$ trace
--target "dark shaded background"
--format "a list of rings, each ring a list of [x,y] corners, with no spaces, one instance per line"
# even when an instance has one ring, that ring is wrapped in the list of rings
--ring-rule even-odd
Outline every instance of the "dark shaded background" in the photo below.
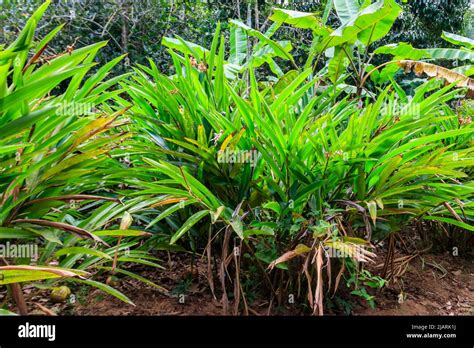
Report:
[[[175,0],[53,0],[53,4],[47,10],[39,26],[37,36],[42,37],[61,23],[65,23],[64,27],[50,44],[47,53],[52,54],[64,51],[67,46],[75,42],[77,48],[102,40],[109,40],[108,46],[100,51],[99,60],[104,62],[124,53],[128,53],[128,57],[115,73],[125,71],[127,65],[139,63],[146,64],[147,57],[153,59],[162,70],[166,71],[171,63],[165,48],[160,44],[163,37],[177,34],[189,41],[209,48],[216,24],[220,21],[225,33],[228,27],[227,18],[238,18],[255,28],[264,31],[271,24],[267,19],[271,12],[272,7],[281,7],[294,10],[323,13],[327,0],[281,0],[277,1],[255,0],[199,0],[193,1]],[[443,46],[450,46],[440,38],[442,30],[468,35],[473,20],[468,18],[470,0],[410,0],[406,3],[399,1],[405,10],[394,25],[390,34],[377,45],[402,41],[407,42],[418,48]],[[39,0],[0,0],[0,44],[8,44],[13,41],[31,14],[43,2]],[[305,62],[307,49],[311,42],[311,35],[309,31],[287,27],[278,31],[278,36],[291,40],[294,48],[293,53],[296,61]],[[330,14],[329,24],[335,28],[339,24],[336,15]]]

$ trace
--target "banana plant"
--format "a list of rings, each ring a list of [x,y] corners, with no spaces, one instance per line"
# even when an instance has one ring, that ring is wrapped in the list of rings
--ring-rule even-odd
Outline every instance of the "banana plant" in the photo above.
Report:
[[[229,20],[230,28],[228,57],[224,59],[224,72],[226,77],[232,80],[236,78],[238,73],[242,73],[250,68],[256,68],[266,64],[277,77],[281,77],[284,73],[281,67],[276,63],[275,58],[279,58],[289,62],[297,69],[293,56],[290,53],[292,46],[289,40],[272,40],[271,38],[281,25],[281,23],[275,23],[269,27],[267,31],[262,33],[237,20]],[[175,38],[164,37],[162,41],[163,45],[178,52],[188,55],[192,57],[191,64],[197,66],[201,65],[201,70],[205,69],[208,73],[208,78],[212,74],[217,59],[220,59],[216,48],[220,47],[219,54],[224,55],[223,36],[219,37],[221,28],[220,23],[218,23],[210,50],[194,43],[189,42],[178,36]],[[254,38],[258,40],[254,45],[250,45],[251,43],[250,37]],[[178,58],[183,62],[183,57]]]
[[[326,8],[326,15],[321,18],[312,13],[274,9],[274,14],[269,18],[279,24],[285,23],[299,28],[312,30],[313,40],[305,67],[313,66],[314,72],[325,58],[329,58],[324,68],[324,73],[335,88],[341,82],[346,80],[348,76],[347,71],[350,67],[357,92],[362,93],[362,83],[364,75],[373,57],[369,50],[371,45],[385,36],[388,32],[401,11],[400,7],[394,0],[381,0],[373,3],[366,1],[361,4],[356,0],[342,1],[330,1],[342,25],[334,29],[326,25],[327,17],[331,7]]]
[[[474,92],[474,82],[470,77],[474,72],[472,64],[474,60],[472,39],[450,33],[443,32],[442,36],[446,41],[456,45],[461,45],[460,49],[449,48],[417,49],[406,43],[389,44],[384,46],[379,47],[373,52],[376,54],[386,54],[392,56],[392,60],[377,67],[370,65],[364,81],[364,83],[369,75],[371,79],[379,84],[390,80],[400,67],[407,72],[414,71],[417,76],[424,74],[434,78],[443,79],[449,83],[457,82],[457,87],[466,87],[468,90],[468,96],[472,96]],[[442,60],[449,60],[468,63],[466,65],[462,65],[452,69],[448,69],[438,65],[432,64]],[[382,71],[377,70],[384,67]]]
[[[471,64],[474,60],[474,40],[462,36],[447,32],[443,32],[441,37],[446,41],[450,43],[461,47],[459,48],[435,48],[425,50],[430,54],[433,59],[442,59],[451,60],[466,61]],[[460,67],[463,71],[462,67]]]

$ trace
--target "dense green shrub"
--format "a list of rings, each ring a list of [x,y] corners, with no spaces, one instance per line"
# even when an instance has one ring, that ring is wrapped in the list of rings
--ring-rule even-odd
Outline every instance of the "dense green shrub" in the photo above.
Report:
[[[394,0],[366,2],[334,0],[334,12],[326,5],[319,14],[275,8],[262,31],[234,18],[219,25],[209,41],[203,35],[193,42],[179,35],[163,37],[157,45],[168,58],[167,65],[154,56],[144,64],[124,65],[125,74],[109,77],[113,68],[126,58],[124,54],[96,67],[94,61],[106,43],[102,41],[48,52],[47,46],[62,31],[60,25],[37,41],[33,37],[48,1],[27,20],[22,31],[0,53],[0,239],[33,241],[40,246],[40,259],[14,259],[14,264],[0,266],[0,284],[8,284],[20,309],[24,311],[19,283],[35,281],[51,289],[64,281],[91,284],[131,304],[129,299],[113,287],[117,273],[137,279],[166,293],[165,289],[126,269],[131,262],[161,268],[152,252],[159,250],[205,254],[208,262],[208,278],[211,291],[221,297],[225,312],[247,312],[249,295],[256,291],[282,305],[291,293],[313,314],[321,314],[342,283],[354,294],[374,304],[371,288],[381,288],[391,275],[389,267],[396,241],[403,229],[415,225],[430,234],[442,229],[461,234],[473,231],[474,213],[472,167],[474,161],[472,105],[466,98],[473,95],[474,40],[445,31],[440,37],[449,47],[420,49],[403,42],[384,44],[403,7]],[[388,242],[388,253],[382,273],[373,276],[363,265],[374,258],[374,243]],[[209,13],[217,2],[186,9],[195,13]],[[440,60],[461,63],[454,71],[434,64]],[[143,51],[133,51],[131,43],[126,50],[144,61]],[[308,38],[307,45],[296,45],[294,40],[302,35]],[[403,81],[402,72],[416,75],[416,80]],[[120,8],[139,5],[120,1]],[[380,56],[385,63],[375,66],[374,61]],[[106,284],[96,281],[109,274]]]

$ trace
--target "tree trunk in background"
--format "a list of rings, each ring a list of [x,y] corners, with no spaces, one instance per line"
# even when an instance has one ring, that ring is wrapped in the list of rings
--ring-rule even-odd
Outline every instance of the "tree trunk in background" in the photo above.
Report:
[[[252,27],[252,15],[251,11],[252,9],[250,0],[248,0],[247,5],[247,26]],[[251,38],[250,37],[247,41],[247,61],[251,60],[250,59],[251,54],[252,42]],[[250,78],[248,70],[246,73],[247,93],[249,93],[250,85]]]
[[[121,12],[121,20],[122,26],[121,37],[121,41],[122,49],[123,53],[128,55],[128,40],[129,34],[128,23],[129,5],[128,0],[120,0]],[[130,59],[127,55],[124,60],[124,65],[129,67],[130,63]]]
[[[240,0],[236,0],[237,8],[237,14],[239,19],[241,19],[240,4]]]
[[[259,19],[259,15],[258,0],[255,0],[255,10],[254,8],[255,14],[255,28],[256,30],[260,30]]]

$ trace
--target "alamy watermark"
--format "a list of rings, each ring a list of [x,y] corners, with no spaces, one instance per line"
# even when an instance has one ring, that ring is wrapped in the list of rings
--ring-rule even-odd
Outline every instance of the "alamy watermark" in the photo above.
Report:
[[[39,255],[38,250],[38,244],[17,244],[11,243],[7,241],[6,244],[0,244],[0,257],[9,258],[29,258],[33,260],[37,260]]]
[[[323,249],[326,257],[333,258],[347,258],[347,257],[355,259],[361,262],[365,262],[371,259],[366,256],[374,255],[366,249],[364,245],[350,244],[350,245],[345,248],[337,248],[326,245],[323,245]]]
[[[411,103],[407,104],[394,101],[395,100],[390,100],[389,102],[384,104],[381,111],[381,115],[397,116],[404,115],[409,117],[413,117],[415,119],[419,119],[421,114],[420,104],[416,103]]]
[[[67,102],[65,101],[54,105],[57,107],[56,114],[59,116],[69,116],[90,115],[94,114],[94,104],[90,103]]]
[[[217,159],[218,163],[242,163],[240,164],[249,163],[253,167],[255,167],[259,158],[259,152],[256,150],[231,150],[228,149],[224,150],[219,150],[217,154]]]

